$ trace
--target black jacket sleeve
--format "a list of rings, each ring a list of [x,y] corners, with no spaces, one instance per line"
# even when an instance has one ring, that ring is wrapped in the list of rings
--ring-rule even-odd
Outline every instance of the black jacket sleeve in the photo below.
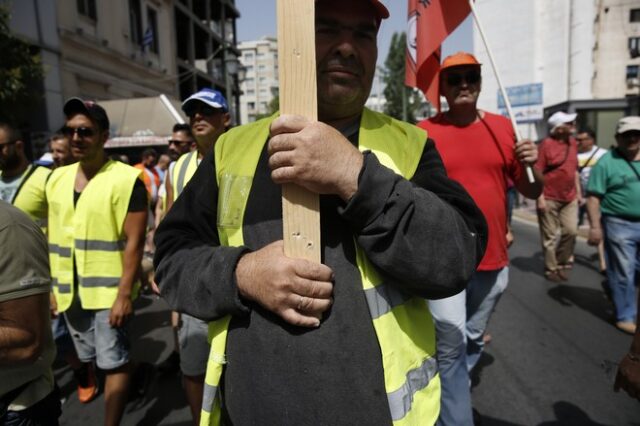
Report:
[[[239,298],[235,283],[235,268],[239,258],[247,249],[243,247],[221,247],[216,226],[217,196],[216,174],[213,153],[209,153],[203,160],[194,175],[161,223],[155,235],[156,252],[154,259],[154,265],[156,269],[156,280],[159,284],[162,296],[172,309],[208,321],[214,320],[228,314],[243,315],[249,312]]]
[[[386,281],[411,294],[433,299],[451,296],[463,290],[483,256],[487,241],[487,227],[483,214],[460,184],[448,178],[440,156],[430,138],[426,144],[416,172],[410,182],[379,163],[375,155],[366,152],[364,164],[359,177],[358,189],[341,214],[350,224],[359,245],[373,264],[382,272]]]

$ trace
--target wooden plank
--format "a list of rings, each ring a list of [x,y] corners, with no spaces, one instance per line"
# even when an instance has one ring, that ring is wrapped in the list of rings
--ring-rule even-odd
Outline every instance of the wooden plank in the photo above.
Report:
[[[278,45],[280,110],[282,114],[293,114],[305,116],[313,121],[317,121],[317,100],[315,46],[315,0],[277,0],[278,20]],[[321,253],[319,196],[296,185],[284,185],[282,189],[283,193],[283,234],[285,253],[288,257],[301,258],[321,263]]]

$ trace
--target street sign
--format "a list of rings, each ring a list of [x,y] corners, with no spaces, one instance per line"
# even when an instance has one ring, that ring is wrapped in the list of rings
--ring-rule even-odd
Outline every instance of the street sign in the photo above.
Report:
[[[510,101],[517,123],[525,123],[537,121],[543,119],[543,83],[534,83],[518,86],[506,87],[506,91]],[[505,116],[508,115],[504,100],[499,90],[497,91],[498,108],[501,114]]]

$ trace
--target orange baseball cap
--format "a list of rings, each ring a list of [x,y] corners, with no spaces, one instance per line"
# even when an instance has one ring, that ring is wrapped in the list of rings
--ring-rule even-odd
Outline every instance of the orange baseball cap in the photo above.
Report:
[[[442,70],[453,67],[460,66],[470,65],[481,66],[482,64],[478,62],[474,55],[466,52],[458,52],[445,58],[442,63],[440,70]]]

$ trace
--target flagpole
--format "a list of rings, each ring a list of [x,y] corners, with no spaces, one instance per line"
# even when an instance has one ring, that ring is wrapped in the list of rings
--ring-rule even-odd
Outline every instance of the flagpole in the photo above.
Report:
[[[489,45],[483,29],[483,27],[475,9],[474,0],[469,0],[469,5],[476,24],[482,40],[487,51],[487,53],[503,98],[518,142],[522,140],[515,118],[512,109],[510,101],[503,85]],[[527,165],[526,170],[527,176],[530,183],[534,183],[535,180],[531,166]]]

